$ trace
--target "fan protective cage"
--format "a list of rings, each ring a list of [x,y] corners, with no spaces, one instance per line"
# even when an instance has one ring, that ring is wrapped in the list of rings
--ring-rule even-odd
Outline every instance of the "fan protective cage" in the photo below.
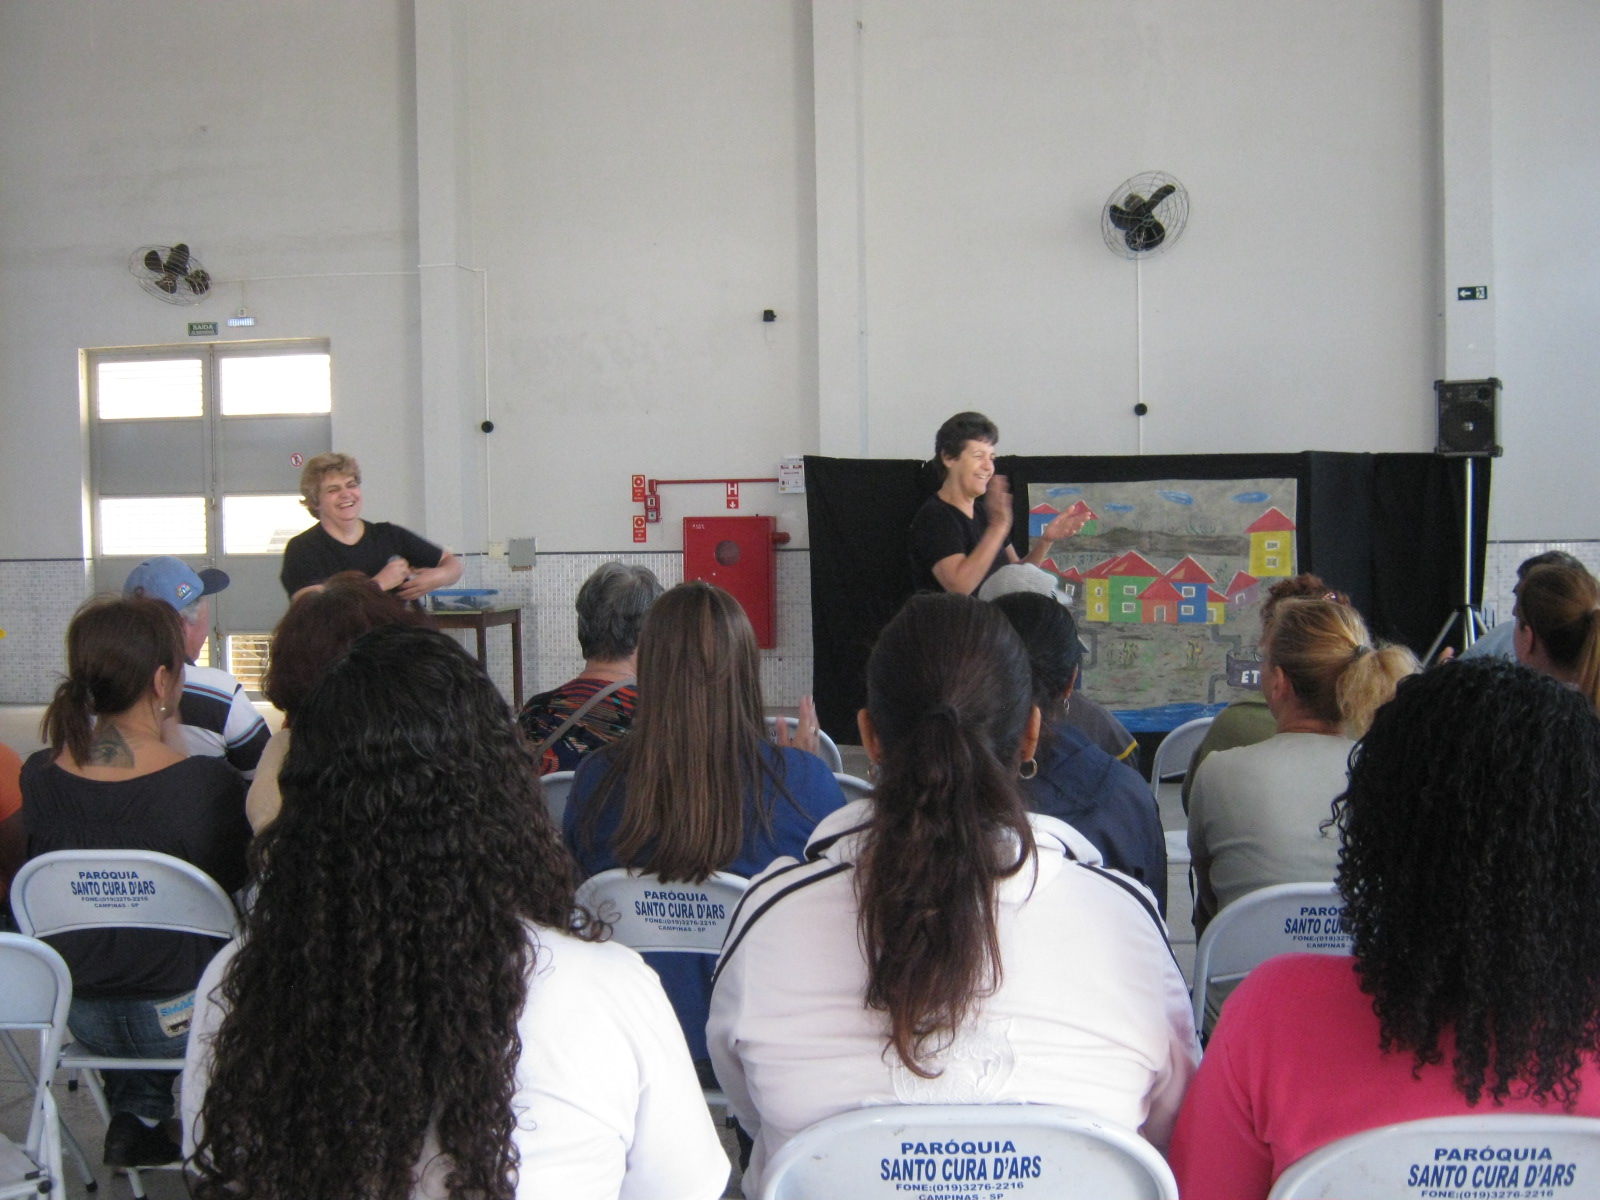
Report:
[[[1129,259],[1147,258],[1169,247],[1183,233],[1189,214],[1189,198],[1186,188],[1174,177],[1164,172],[1150,171],[1130,178],[1117,186],[1102,206],[1101,221],[1102,235],[1106,245],[1117,256]],[[1129,245],[1125,231],[1113,223],[1111,210],[1114,205],[1124,205],[1130,196],[1146,199],[1169,185],[1175,190],[1158,203],[1152,214],[1164,229],[1164,237],[1157,245],[1137,250]]]
[[[153,271],[146,265],[145,258],[153,252],[165,263],[173,252],[173,246],[145,245],[134,250],[128,259],[128,270],[145,292],[169,304],[187,306],[199,304],[209,291],[211,280],[198,258],[189,253],[183,273],[174,279],[174,290],[169,292],[159,283],[165,273]],[[187,279],[198,275],[205,282],[198,291],[187,284]]]

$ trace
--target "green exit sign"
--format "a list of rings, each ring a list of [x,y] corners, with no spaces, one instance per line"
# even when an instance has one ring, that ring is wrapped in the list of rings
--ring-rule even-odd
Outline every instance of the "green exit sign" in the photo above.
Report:
[[[192,337],[209,336],[216,336],[218,332],[218,323],[214,322],[188,322],[188,336]]]

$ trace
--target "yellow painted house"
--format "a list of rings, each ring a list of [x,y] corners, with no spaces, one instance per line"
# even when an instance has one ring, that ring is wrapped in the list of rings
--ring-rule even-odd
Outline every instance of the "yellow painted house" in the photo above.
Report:
[[[1294,573],[1294,547],[1295,523],[1274,505],[1246,529],[1250,542],[1249,573],[1256,578],[1287,577]]]

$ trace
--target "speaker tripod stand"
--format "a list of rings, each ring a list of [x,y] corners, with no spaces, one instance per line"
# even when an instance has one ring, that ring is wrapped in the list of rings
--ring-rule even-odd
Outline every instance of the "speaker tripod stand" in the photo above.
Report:
[[[1465,475],[1463,510],[1465,546],[1463,560],[1461,601],[1445,619],[1422,661],[1425,665],[1434,661],[1436,655],[1457,625],[1461,627],[1463,651],[1470,647],[1488,628],[1479,609],[1472,604],[1474,550],[1473,527],[1474,475],[1474,458],[1470,456],[1464,458]]]

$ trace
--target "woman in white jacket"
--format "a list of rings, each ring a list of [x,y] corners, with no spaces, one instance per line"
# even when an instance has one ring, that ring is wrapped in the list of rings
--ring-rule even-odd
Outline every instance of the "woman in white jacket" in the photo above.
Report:
[[[743,1187],[754,1195],[766,1163],[785,1141],[821,1118],[864,1105],[902,1103],[1048,1103],[1072,1106],[1134,1129],[1163,1149],[1198,1053],[1185,987],[1150,893],[1126,877],[1105,869],[1084,838],[1054,818],[1027,815],[1017,778],[1029,772],[1039,727],[1025,649],[999,610],[967,596],[915,596],[884,631],[868,665],[868,705],[858,723],[878,776],[875,794],[826,818],[814,831],[803,862],[779,860],[758,879],[742,903],[718,967],[708,1032],[711,1055],[736,1117],[755,1142]]]

